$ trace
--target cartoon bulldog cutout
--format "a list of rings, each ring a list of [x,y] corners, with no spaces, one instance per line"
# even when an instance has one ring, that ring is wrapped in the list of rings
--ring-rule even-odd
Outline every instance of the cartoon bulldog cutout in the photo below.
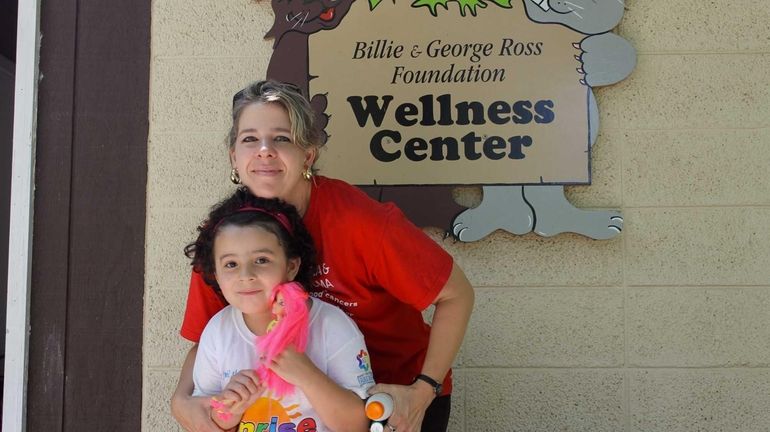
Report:
[[[499,229],[518,235],[534,232],[545,237],[569,231],[597,239],[609,239],[622,232],[623,220],[618,211],[577,209],[564,197],[564,185],[590,184],[590,150],[598,135],[598,109],[592,88],[616,83],[629,75],[636,64],[636,50],[625,40],[610,31],[619,23],[625,8],[620,0],[418,0],[412,2],[365,0],[272,0],[276,21],[266,36],[275,39],[267,77],[296,84],[308,95],[328,138],[321,161],[323,172],[357,185],[377,200],[395,202],[416,225],[441,227],[460,241],[476,241]],[[468,209],[455,203],[451,193],[457,185],[481,185],[483,198],[479,206]]]

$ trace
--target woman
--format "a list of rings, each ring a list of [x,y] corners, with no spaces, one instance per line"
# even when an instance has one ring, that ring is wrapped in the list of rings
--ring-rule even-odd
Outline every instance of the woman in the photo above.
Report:
[[[373,201],[356,188],[338,180],[313,175],[313,167],[322,143],[319,132],[313,125],[313,113],[307,101],[294,86],[268,81],[251,84],[236,94],[233,101],[233,122],[229,136],[229,152],[232,166],[231,179],[259,197],[283,199],[297,208],[313,238],[318,251],[318,263],[312,289],[313,295],[340,307],[351,316],[364,335],[372,357],[359,359],[361,370],[371,367],[379,384],[370,390],[387,392],[394,398],[395,410],[388,423],[391,432],[444,431],[449,418],[451,383],[451,364],[461,344],[473,304],[473,290],[462,271],[445,251],[407,220],[395,206]],[[190,431],[219,431],[207,417],[207,400],[191,397],[193,386],[191,375],[196,347],[187,356],[172,402],[172,411],[179,422]],[[196,343],[209,318],[225,306],[225,302],[194,271],[181,335]],[[435,303],[432,327],[425,325],[420,312]]]

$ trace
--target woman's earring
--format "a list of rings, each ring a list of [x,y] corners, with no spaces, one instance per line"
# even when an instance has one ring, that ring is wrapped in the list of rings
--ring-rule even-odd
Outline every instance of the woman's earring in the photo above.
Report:
[[[309,166],[305,168],[306,169],[302,172],[302,176],[304,179],[310,181],[313,176],[313,174],[310,166]]]
[[[230,178],[231,182],[237,185],[241,183],[241,180],[238,172],[236,168],[232,168],[230,175]]]

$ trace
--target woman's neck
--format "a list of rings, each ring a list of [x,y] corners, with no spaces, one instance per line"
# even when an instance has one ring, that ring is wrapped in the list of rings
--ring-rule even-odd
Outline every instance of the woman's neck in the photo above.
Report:
[[[301,182],[292,196],[286,198],[285,200],[296,208],[300,217],[304,217],[306,212],[309,207],[310,203],[312,188],[312,183],[313,179]]]

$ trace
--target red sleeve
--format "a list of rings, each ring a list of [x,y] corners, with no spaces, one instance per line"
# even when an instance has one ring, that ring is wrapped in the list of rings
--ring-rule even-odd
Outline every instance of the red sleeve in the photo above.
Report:
[[[203,279],[200,273],[193,271],[191,277],[185,313],[183,323],[180,332],[181,336],[195,343],[199,342],[200,337],[203,330],[210,319],[218,312],[227,305],[224,301]]]
[[[407,219],[395,205],[388,204],[388,218],[381,228],[380,254],[375,269],[377,283],[401,301],[411,305],[420,311],[432,304],[448,280],[453,266],[453,258],[434,241]]]

